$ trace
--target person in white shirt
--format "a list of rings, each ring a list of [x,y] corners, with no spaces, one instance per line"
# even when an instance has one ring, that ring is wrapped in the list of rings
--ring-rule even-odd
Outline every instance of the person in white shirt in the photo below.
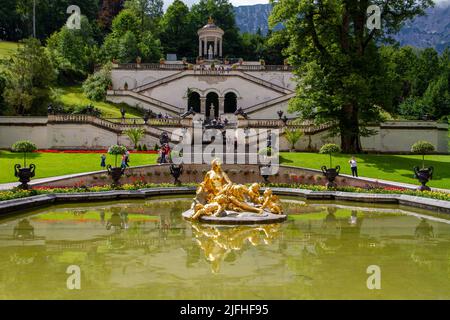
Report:
[[[351,168],[352,176],[354,177],[358,177],[357,166],[357,162],[354,156],[353,155],[350,161],[349,159],[349,163]]]

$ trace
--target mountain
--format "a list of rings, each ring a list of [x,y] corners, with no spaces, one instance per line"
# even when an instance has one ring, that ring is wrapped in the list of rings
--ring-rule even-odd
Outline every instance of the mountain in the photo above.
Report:
[[[271,4],[259,4],[255,5],[251,5],[241,6],[235,7],[235,12],[236,22],[241,32],[256,33],[260,29],[263,34],[267,34],[268,30],[268,18],[271,14],[272,6]]]
[[[428,9],[425,16],[416,17],[413,21],[408,21],[399,33],[393,37],[403,46],[409,45],[421,48],[430,47],[434,47],[437,51],[442,52],[445,48],[450,46],[450,2],[447,2]],[[235,7],[236,22],[241,32],[255,33],[260,29],[263,34],[267,34],[268,30],[268,18],[273,7],[269,4],[260,4],[256,5]]]

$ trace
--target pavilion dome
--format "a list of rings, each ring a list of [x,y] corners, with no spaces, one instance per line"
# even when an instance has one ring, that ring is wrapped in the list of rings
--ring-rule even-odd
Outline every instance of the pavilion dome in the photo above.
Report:
[[[206,32],[211,31],[219,32],[220,34],[224,34],[224,31],[214,23],[214,20],[210,17],[208,21],[208,23],[198,30],[198,34]]]

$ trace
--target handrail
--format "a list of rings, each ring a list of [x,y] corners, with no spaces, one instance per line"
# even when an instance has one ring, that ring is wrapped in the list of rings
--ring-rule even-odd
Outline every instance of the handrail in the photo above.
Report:
[[[139,64],[135,63],[126,63],[124,64],[118,64],[114,66],[114,69],[137,70],[188,70],[188,64],[176,64],[166,63],[162,64],[154,63],[143,63]],[[237,70],[248,71],[273,71],[288,72],[292,72],[294,68],[292,66],[282,65],[262,65],[258,64],[252,65],[241,64],[243,65],[235,64]],[[193,64],[193,68],[201,65]],[[227,67],[231,67],[233,65],[222,65]]]

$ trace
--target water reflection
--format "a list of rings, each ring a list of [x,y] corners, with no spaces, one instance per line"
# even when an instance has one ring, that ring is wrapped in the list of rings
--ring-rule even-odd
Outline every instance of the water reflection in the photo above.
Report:
[[[415,230],[415,237],[417,238],[426,239],[434,237],[433,227],[428,223],[426,219],[422,218]]]
[[[143,201],[69,206],[59,206],[42,209],[26,216],[4,219],[0,223],[0,298],[71,298],[75,292],[65,289],[67,265],[77,264],[83,269],[84,281],[79,296],[83,298],[109,298],[113,297],[165,299],[251,299],[372,298],[374,293],[365,288],[367,265],[379,264],[389,278],[380,294],[384,298],[450,298],[450,287],[448,276],[450,249],[450,223],[415,213],[409,215],[398,208],[359,206],[342,203],[305,203],[288,200],[285,207],[290,219],[283,224],[247,226],[218,226],[188,223],[179,215],[191,205],[190,199],[171,198]],[[412,286],[403,286],[406,280]]]
[[[250,247],[248,245],[254,246],[267,245],[279,236],[281,224],[273,224],[254,226],[235,226],[231,227],[225,226],[212,226],[203,224],[193,223],[192,225],[193,234],[199,246],[202,250],[206,259],[211,263],[211,268],[212,272],[217,273],[220,271],[221,263],[225,260],[229,262],[236,260],[237,256]]]
[[[14,228],[13,234],[13,238],[19,240],[35,239],[34,238],[34,227],[33,227],[28,219],[23,219],[18,222],[18,223]]]

